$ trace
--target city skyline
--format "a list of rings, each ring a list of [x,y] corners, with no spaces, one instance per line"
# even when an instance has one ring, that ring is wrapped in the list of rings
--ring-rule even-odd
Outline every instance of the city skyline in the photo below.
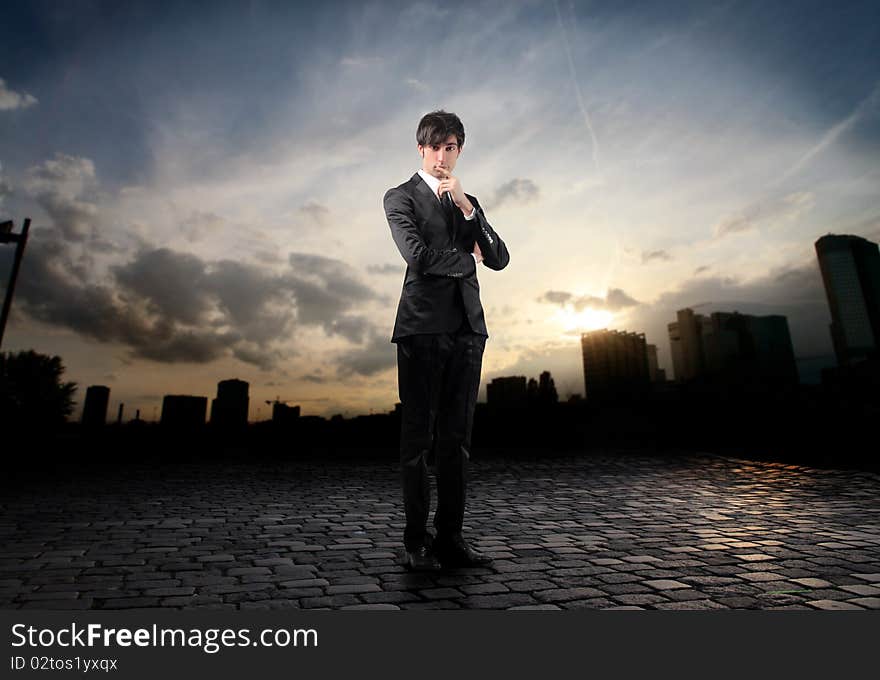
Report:
[[[511,248],[511,268],[498,274],[478,268],[489,332],[479,399],[493,377],[551,371],[561,399],[583,391],[580,333],[601,328],[637,331],[658,348],[659,367],[672,374],[666,326],[679,308],[787,316],[796,357],[834,363],[829,313],[813,243],[826,233],[849,233],[880,240],[879,97],[876,7],[852,2],[845,12],[820,5],[770,8],[757,3],[684,4],[674,8],[557,2],[418,5],[348,4],[305,12],[277,5],[225,6],[209,13],[191,4],[61,7],[49,3],[7,4],[0,27],[0,219],[34,220],[3,348],[58,354],[79,386],[110,385],[112,414],[120,401],[149,420],[165,393],[210,394],[220,378],[235,375],[251,384],[251,420],[262,402],[279,398],[316,415],[386,412],[397,401],[394,345],[389,342],[404,267],[381,211],[381,196],[417,170],[414,134],[419,115],[436,107],[458,112],[468,135],[457,173],[467,191],[480,197],[489,221]],[[427,26],[470,26],[446,35],[426,51]],[[439,91],[431,82],[436,62],[453,64]],[[2,248],[0,270],[5,285],[12,249]]]

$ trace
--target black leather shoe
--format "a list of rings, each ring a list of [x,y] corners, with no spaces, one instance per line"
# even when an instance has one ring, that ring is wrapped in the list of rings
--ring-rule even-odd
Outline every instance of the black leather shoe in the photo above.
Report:
[[[445,568],[470,567],[485,567],[492,564],[492,558],[471,548],[461,537],[446,541],[435,542],[434,547],[435,552],[441,564]]]
[[[415,571],[431,571],[440,569],[441,565],[430,549],[426,546],[422,546],[413,551],[406,551],[405,564],[408,569]]]

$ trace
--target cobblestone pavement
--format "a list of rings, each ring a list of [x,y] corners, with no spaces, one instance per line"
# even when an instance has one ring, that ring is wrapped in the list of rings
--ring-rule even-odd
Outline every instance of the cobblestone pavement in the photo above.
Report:
[[[402,506],[394,464],[297,463],[136,466],[65,472],[3,490],[0,499],[0,609],[273,608],[410,609],[421,608],[562,609],[585,608],[702,609],[735,608],[841,610],[880,609],[880,476],[871,472],[831,470],[697,455],[666,456],[596,454],[536,461],[475,460],[472,464],[465,532],[475,546],[496,558],[491,568],[412,574],[401,566]]]

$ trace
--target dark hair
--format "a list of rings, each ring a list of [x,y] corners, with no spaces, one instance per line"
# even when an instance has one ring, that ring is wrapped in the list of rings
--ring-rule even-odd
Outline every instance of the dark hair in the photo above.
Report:
[[[457,115],[443,110],[437,110],[424,115],[419,123],[416,134],[417,143],[422,146],[430,146],[442,144],[451,135],[455,135],[459,146],[463,146],[465,139],[465,133],[463,124]]]

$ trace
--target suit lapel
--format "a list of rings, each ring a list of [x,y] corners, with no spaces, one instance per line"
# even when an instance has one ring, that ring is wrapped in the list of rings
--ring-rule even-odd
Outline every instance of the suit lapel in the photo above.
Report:
[[[416,194],[420,200],[421,205],[427,210],[427,214],[432,214],[444,224],[448,224],[446,214],[437,197],[431,189],[419,175],[415,173],[411,180],[415,184]],[[454,245],[456,234],[456,230],[457,216],[453,214],[453,222],[450,229],[450,235]]]

